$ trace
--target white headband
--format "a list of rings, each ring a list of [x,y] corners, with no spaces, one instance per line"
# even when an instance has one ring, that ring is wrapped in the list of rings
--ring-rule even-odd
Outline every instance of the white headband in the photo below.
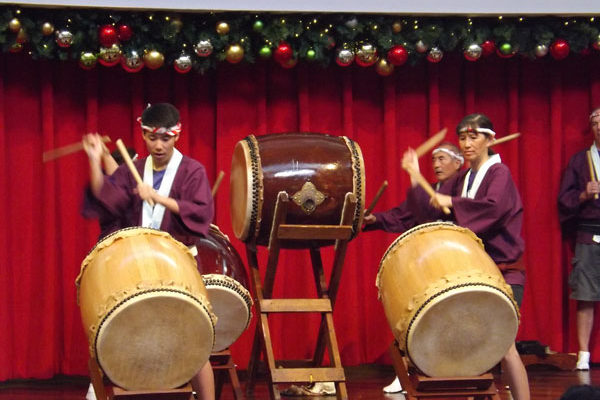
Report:
[[[478,127],[478,128],[465,127],[461,129],[460,129],[459,133],[468,132],[475,132],[488,134],[494,138],[495,138],[496,133],[492,130],[488,128],[482,128]]]
[[[600,109],[598,109],[596,110],[590,114],[589,119],[590,123],[592,119],[596,117],[600,117]]]
[[[439,151],[447,153],[449,155],[460,162],[460,166],[462,166],[464,162],[464,159],[462,155],[456,153],[450,149],[443,147],[438,147],[432,151],[432,155]]]

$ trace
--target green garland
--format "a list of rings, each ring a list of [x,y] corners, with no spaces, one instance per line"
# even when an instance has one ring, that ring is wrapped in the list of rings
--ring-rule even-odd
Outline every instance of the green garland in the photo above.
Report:
[[[464,51],[470,46],[491,41],[504,56],[518,54],[532,58],[545,56],[544,49],[548,49],[558,38],[568,42],[567,53],[585,54],[600,49],[600,18],[580,17],[429,17],[386,15],[241,13],[185,13],[110,11],[105,9],[37,8],[2,6],[0,10],[0,46],[3,52],[27,52],[35,59],[82,60],[82,54],[97,56],[102,52],[98,33],[103,26],[127,26],[132,34],[130,38],[117,43],[122,54],[143,54],[153,50],[162,53],[167,64],[172,64],[183,54],[187,54],[195,70],[202,71],[216,67],[225,60],[233,62],[229,57],[230,45],[237,44],[243,48],[243,61],[253,63],[260,58],[271,58],[281,41],[288,43],[293,50],[292,60],[328,65],[336,61],[340,48],[356,51],[365,44],[374,45],[381,60],[393,46],[402,45],[408,51],[408,64],[414,65],[427,56],[430,49],[436,48],[442,52]],[[197,56],[194,46],[202,40],[211,42],[212,50],[209,56]],[[73,36],[68,46],[61,47],[57,44],[57,32],[67,32]],[[226,23],[220,27],[227,29],[217,29],[218,23]]]

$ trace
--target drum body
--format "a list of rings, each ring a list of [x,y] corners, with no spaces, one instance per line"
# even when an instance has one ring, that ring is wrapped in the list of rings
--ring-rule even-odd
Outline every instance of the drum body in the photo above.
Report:
[[[364,212],[365,184],[364,164],[360,148],[357,143],[347,138],[314,133],[287,133],[259,136],[249,136],[237,143],[233,153],[230,183],[230,206],[234,235],[244,242],[255,242],[259,245],[268,245],[278,193],[284,190],[291,198],[285,223],[290,224],[321,225],[339,225],[346,194],[350,192],[356,196],[357,206],[352,225],[355,236],[360,229]],[[280,246],[288,248],[304,248],[328,245],[334,241],[282,241]]]
[[[107,377],[115,384],[129,390],[161,389],[178,387],[188,382],[207,361],[213,348],[215,320],[202,279],[197,270],[195,260],[188,248],[165,232],[146,228],[128,228],[116,232],[100,241],[84,260],[77,281],[79,302],[83,324],[89,341],[91,357],[95,358]]]
[[[241,258],[227,238],[215,225],[211,225],[208,237],[199,239],[196,243],[197,251],[196,260],[214,312],[218,320],[215,331],[215,343],[213,351],[220,351],[225,349],[235,342],[248,326],[251,318],[252,298],[248,289],[248,277]]]
[[[381,262],[377,280],[379,295],[392,331],[400,346],[404,350],[416,367],[428,376],[470,376],[479,375],[489,370],[501,360],[515,340],[519,321],[518,308],[512,296],[512,290],[505,282],[497,266],[484,250],[481,240],[469,230],[449,223],[432,223],[418,226],[408,231],[393,242],[386,252]]]

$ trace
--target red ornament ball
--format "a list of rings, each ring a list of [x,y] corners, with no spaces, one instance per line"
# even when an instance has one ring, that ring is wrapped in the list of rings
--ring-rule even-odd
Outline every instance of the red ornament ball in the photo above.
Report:
[[[570,45],[566,40],[562,39],[557,39],[550,45],[550,52],[553,58],[557,60],[561,60],[565,58],[569,55],[570,49]]]
[[[480,46],[482,50],[482,57],[486,57],[494,53],[496,48],[494,41],[491,40],[487,40],[482,43],[481,44]]]
[[[116,28],[112,25],[104,25],[99,28],[98,39],[102,47],[108,48],[117,43],[118,39],[118,34]]]
[[[399,66],[405,64],[408,59],[409,55],[407,50],[404,46],[400,45],[396,45],[389,49],[387,55],[387,59],[391,64],[395,66]]]
[[[122,24],[118,26],[118,33],[117,35],[119,40],[123,42],[129,41],[133,36],[133,31],[130,25]]]
[[[292,59],[293,53],[292,48],[288,42],[282,41],[273,52],[273,56],[274,60],[283,65],[285,63]]]

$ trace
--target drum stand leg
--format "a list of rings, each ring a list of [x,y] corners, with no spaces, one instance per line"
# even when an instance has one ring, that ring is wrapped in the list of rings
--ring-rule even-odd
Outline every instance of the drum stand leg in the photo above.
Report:
[[[97,362],[94,358],[90,358],[88,365],[90,372],[92,382],[97,400],[109,400],[130,399],[134,398],[140,400],[144,399],[151,400],[194,400],[192,387],[189,383],[180,388],[159,390],[138,390],[134,391],[126,390],[115,385],[103,378],[102,372]]]
[[[235,400],[243,400],[244,398],[237,374],[236,366],[234,363],[229,348],[222,351],[213,353],[212,352],[210,359],[213,371],[216,371],[215,378],[216,382],[215,389],[215,399],[219,399],[221,394],[224,379],[223,378],[224,373],[227,372],[232,388]]]
[[[401,352],[395,340],[390,347],[390,352],[392,357],[395,370],[403,388],[407,393],[405,397],[408,400],[413,400],[435,398],[463,398],[467,397],[479,400],[501,400],[493,380],[493,376],[488,373],[479,376],[469,377],[438,377],[434,378],[424,376],[414,369],[410,369],[411,373],[409,375],[409,368],[406,361]]]
[[[247,244],[247,257],[251,272],[250,278],[259,320],[257,324],[248,370],[247,393],[252,393],[257,375],[261,352],[266,363],[271,400],[280,400],[280,394],[277,388],[277,383],[335,382],[337,399],[348,399],[344,372],[339,354],[333,319],[333,310],[339,286],[343,264],[348,242],[352,235],[352,223],[356,210],[357,202],[353,193],[346,194],[344,205],[339,225],[289,225],[284,223],[286,217],[289,200],[286,192],[280,192],[276,203],[268,249],[268,258],[263,284],[259,271],[256,244]],[[318,298],[312,299],[271,299],[280,249],[280,240],[335,240],[333,266],[328,286],[326,280],[319,248],[311,248],[310,253]],[[267,315],[271,313],[299,313],[321,313],[321,321],[313,360],[297,360],[289,361],[275,360],[272,345]],[[330,366],[322,366],[326,349],[330,362]]]

